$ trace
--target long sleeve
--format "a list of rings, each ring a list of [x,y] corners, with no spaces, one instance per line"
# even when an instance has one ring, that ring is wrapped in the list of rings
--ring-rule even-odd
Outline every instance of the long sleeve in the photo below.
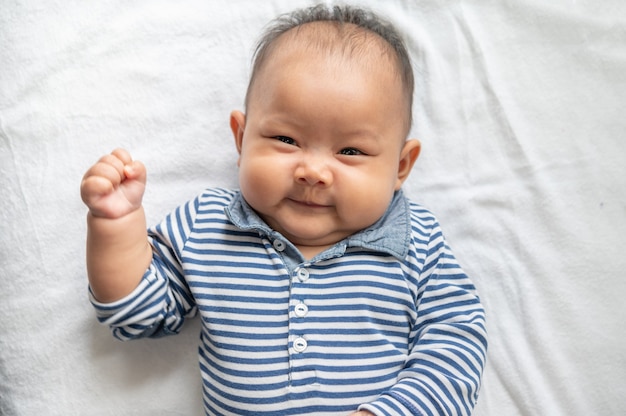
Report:
[[[127,340],[144,337],[157,337],[179,333],[185,319],[196,315],[197,308],[183,275],[180,254],[190,232],[197,207],[197,200],[193,200],[178,208],[170,214],[158,225],[148,230],[149,239],[153,249],[153,259],[137,288],[130,294],[117,302],[104,304],[97,301],[90,292],[90,298],[100,322],[109,326],[118,339]]]
[[[485,314],[471,280],[461,269],[445,241],[435,217],[430,212],[416,205],[409,209],[408,201],[398,194],[388,214],[377,224],[343,241],[313,259],[287,258],[293,246],[249,211],[239,193],[225,190],[211,190],[177,209],[149,232],[155,258],[138,287],[130,296],[113,304],[95,305],[101,321],[111,326],[117,338],[125,339],[178,333],[185,319],[197,313],[202,317],[199,355],[206,414],[240,415],[249,412],[259,415],[292,414],[345,415],[359,407],[380,415],[468,415],[474,407],[486,358]]]
[[[487,342],[484,310],[476,293],[475,287],[460,267],[445,241],[436,221],[428,236],[428,250],[423,260],[416,268],[419,273],[418,289],[416,299],[417,317],[412,334],[412,346],[404,370],[399,373],[398,382],[376,400],[360,407],[379,415],[470,415],[476,402],[486,358]],[[414,232],[414,238],[422,239],[426,237]]]

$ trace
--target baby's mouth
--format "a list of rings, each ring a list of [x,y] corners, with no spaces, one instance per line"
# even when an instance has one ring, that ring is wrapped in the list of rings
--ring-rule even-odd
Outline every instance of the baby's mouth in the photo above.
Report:
[[[305,199],[301,199],[289,198],[290,201],[298,205],[303,206],[309,208],[328,208],[330,205],[318,203],[317,202]]]

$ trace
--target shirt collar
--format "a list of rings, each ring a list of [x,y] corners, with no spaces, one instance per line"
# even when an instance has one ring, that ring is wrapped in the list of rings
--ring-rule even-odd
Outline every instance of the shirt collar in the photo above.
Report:
[[[391,202],[385,214],[373,225],[346,238],[328,250],[336,254],[342,255],[347,247],[357,247],[366,248],[389,254],[399,259],[404,259],[408,253],[411,228],[409,204],[402,191],[400,190],[395,192]],[[256,231],[272,240],[280,237],[284,238],[276,231],[271,229],[246,202],[239,191],[225,211],[226,215],[233,224],[243,230]]]

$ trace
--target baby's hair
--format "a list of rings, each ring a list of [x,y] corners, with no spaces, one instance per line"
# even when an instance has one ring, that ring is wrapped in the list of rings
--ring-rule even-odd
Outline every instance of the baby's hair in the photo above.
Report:
[[[401,79],[408,105],[408,127],[411,127],[414,78],[410,58],[402,37],[392,24],[369,10],[352,6],[344,5],[329,6],[321,4],[307,8],[299,9],[293,12],[279,16],[268,27],[260,39],[253,56],[253,65],[245,101],[246,109],[248,106],[249,96],[256,77],[273,50],[277,39],[287,32],[309,23],[326,22],[334,24],[339,30],[344,29],[346,24],[356,25],[356,30],[348,31],[342,40],[344,40],[343,49],[352,53],[367,53],[367,43],[363,42],[363,33],[373,33],[381,39],[384,50],[390,52],[391,59]]]

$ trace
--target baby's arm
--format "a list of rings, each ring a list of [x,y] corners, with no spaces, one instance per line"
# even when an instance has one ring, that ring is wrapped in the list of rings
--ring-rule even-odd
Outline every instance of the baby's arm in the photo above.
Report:
[[[112,302],[128,295],[136,288],[150,264],[152,256],[152,250],[147,237],[145,214],[141,203],[146,183],[146,168],[140,161],[133,161],[129,153],[121,149],[116,149],[111,154],[104,156],[85,173],[81,185],[81,198],[89,209],[87,220],[88,227],[87,240],[87,269],[91,289],[96,299],[101,302]]]
[[[400,414],[469,416],[474,409],[481,384],[483,370],[486,362],[487,340],[485,321],[485,312],[473,283],[462,269],[447,243],[435,218],[414,205],[413,231],[413,242],[416,252],[424,253],[424,257],[417,257],[421,261],[408,269],[407,280],[415,294],[416,317],[410,337],[410,348],[404,369],[398,375],[396,383],[375,400],[358,407],[362,411],[367,410],[377,415],[393,415]],[[422,215],[421,219],[417,222],[417,215]]]

